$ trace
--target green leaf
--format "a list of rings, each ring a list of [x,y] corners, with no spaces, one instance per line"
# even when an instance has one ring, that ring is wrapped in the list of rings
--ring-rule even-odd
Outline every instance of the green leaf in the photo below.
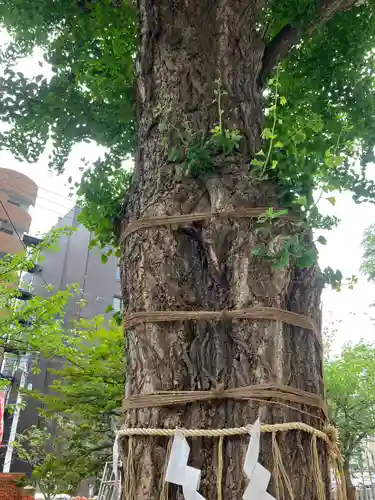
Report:
[[[168,155],[168,161],[171,162],[177,162],[179,163],[182,159],[182,151],[180,147],[173,146],[171,150]]]
[[[316,249],[312,248],[305,248],[301,256],[296,259],[296,263],[297,267],[303,269],[312,267],[316,261],[317,257]]]
[[[259,256],[263,254],[264,250],[262,248],[258,247],[253,247],[251,251],[252,255],[257,256]]]
[[[280,96],[280,104],[283,106],[287,104],[287,100],[285,96]]]
[[[264,161],[259,161],[259,160],[255,158],[251,161],[251,165],[261,167],[263,167],[265,163]]]
[[[32,368],[32,373],[35,375],[37,375],[41,373],[41,370],[39,366],[38,365],[34,365]]]
[[[275,270],[285,269],[289,267],[290,263],[290,257],[287,251],[283,251],[285,252],[282,252],[277,261],[276,261],[271,264],[271,268]]]
[[[327,197],[326,200],[330,202],[329,203],[333,206],[337,205],[336,204],[336,198],[334,197]]]
[[[267,128],[265,128],[262,133],[262,137],[265,139],[273,139],[277,137],[276,134],[272,133],[271,129]]]
[[[273,212],[272,217],[275,218],[283,216],[288,214],[288,209],[281,209],[283,210],[278,210]]]
[[[306,133],[302,130],[297,130],[294,135],[293,138],[294,142],[298,144],[305,141],[306,139]]]
[[[210,132],[212,134],[210,135],[217,136],[221,135],[221,129],[219,125],[215,126]]]
[[[307,205],[307,200],[306,196],[300,196],[294,200],[293,201],[294,204],[300,205],[304,206]]]
[[[327,244],[327,239],[323,236],[322,235],[318,237],[317,240],[320,244],[325,245]]]

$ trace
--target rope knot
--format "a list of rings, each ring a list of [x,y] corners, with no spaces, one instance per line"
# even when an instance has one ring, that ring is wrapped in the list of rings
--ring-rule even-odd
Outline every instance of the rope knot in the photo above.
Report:
[[[225,390],[225,386],[224,383],[218,383],[217,381],[216,386],[213,390],[213,391],[215,398],[220,398]]]
[[[332,445],[329,450],[331,454],[335,457],[339,456],[339,438],[338,431],[334,426],[329,424],[324,429],[325,434],[327,435]]]

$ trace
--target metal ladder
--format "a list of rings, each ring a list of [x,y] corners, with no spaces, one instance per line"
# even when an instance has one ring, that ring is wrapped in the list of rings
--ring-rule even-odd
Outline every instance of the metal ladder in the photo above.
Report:
[[[104,468],[103,474],[101,480],[97,500],[118,500],[113,498],[115,486],[113,465],[112,462],[106,462]],[[120,473],[118,477],[120,481]],[[119,466],[120,468],[120,463]]]

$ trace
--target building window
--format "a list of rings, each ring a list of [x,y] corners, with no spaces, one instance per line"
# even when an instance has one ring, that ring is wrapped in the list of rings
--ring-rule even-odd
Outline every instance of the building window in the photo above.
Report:
[[[7,233],[5,234],[13,235],[14,233],[14,231],[10,229],[4,227],[0,227],[0,232]]]
[[[30,203],[25,200],[24,199],[22,196],[18,195],[8,195],[7,198],[7,202],[11,204],[26,210],[28,210]]]
[[[20,203],[11,199],[8,199],[8,203],[12,204],[18,207],[20,207]]]
[[[122,310],[122,302],[121,297],[117,296],[114,296],[113,301],[113,302],[112,306],[114,311],[117,312]]]
[[[14,229],[10,221],[6,220],[0,219],[0,231],[11,235],[14,233]]]
[[[116,281],[119,282],[120,282],[120,269],[119,265],[117,265],[116,274]]]

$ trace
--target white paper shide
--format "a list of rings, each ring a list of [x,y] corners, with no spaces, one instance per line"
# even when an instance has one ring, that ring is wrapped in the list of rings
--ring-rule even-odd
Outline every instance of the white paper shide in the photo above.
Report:
[[[165,481],[182,486],[185,500],[206,500],[198,491],[200,483],[201,474],[200,470],[187,465],[190,452],[190,447],[182,433],[177,431],[175,435],[167,468]],[[249,483],[242,497],[245,500],[276,500],[267,490],[271,475],[258,461],[260,449],[260,422],[259,418],[252,427],[250,433],[250,440],[245,459],[243,468],[244,472],[249,479]]]
[[[197,491],[199,489],[201,474],[200,470],[187,465],[188,459],[190,452],[190,447],[182,433],[176,432],[172,446],[170,457],[167,468],[165,481],[182,486],[185,500],[205,500],[203,496]]]
[[[260,421],[258,419],[253,426],[250,433],[251,436],[244,463],[244,471],[249,479],[249,483],[242,498],[245,500],[277,500],[266,491],[270,480],[271,475],[258,461],[260,446]]]

